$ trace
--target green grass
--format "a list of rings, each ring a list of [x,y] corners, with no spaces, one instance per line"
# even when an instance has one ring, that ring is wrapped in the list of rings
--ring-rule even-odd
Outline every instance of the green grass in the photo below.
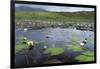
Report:
[[[31,20],[29,21],[33,20],[34,22],[33,23],[35,23],[35,24],[35,26],[34,25],[34,24],[32,25],[34,27],[36,26],[38,25],[40,28],[41,26],[46,27],[50,27],[51,26],[52,28],[52,25],[56,27],[57,26],[59,26],[59,22],[58,24],[59,21],[62,25],[62,27],[66,26],[66,27],[70,25],[74,25],[73,26],[77,24],[77,23],[80,24],[93,24],[94,20],[94,12],[77,12],[75,13],[76,12],[72,13],[64,12],[66,13],[62,12],[27,12],[25,11],[21,12],[23,11],[17,12],[16,10],[15,14],[15,18],[17,22],[18,20],[20,23],[20,19],[22,22],[19,24],[23,23],[24,23],[23,26],[25,26],[26,28],[27,24],[26,26],[24,22],[24,19]],[[52,22],[48,24],[49,23],[45,23],[45,24],[41,21],[45,21]],[[37,20],[41,20],[40,23],[36,22],[36,24],[35,21]],[[57,23],[52,23],[55,22]],[[19,26],[21,25],[17,25]]]
[[[83,48],[79,46],[73,45],[69,46],[65,46],[66,49],[67,47],[67,49],[72,51],[75,52],[79,52],[83,51]]]
[[[48,49],[44,50],[44,54],[49,54],[51,56],[58,55],[64,53],[64,52],[63,48],[46,48]]]
[[[94,13],[92,12],[80,12],[80,13],[78,12],[74,13],[76,12],[72,13],[64,12],[66,13],[62,12],[37,12],[39,13],[35,12],[30,12],[22,11],[24,12],[20,11],[22,12],[15,12],[15,18],[18,19],[24,19],[22,18],[31,19],[35,19],[33,18],[37,19],[41,19],[54,20],[61,20],[62,19],[64,21],[70,21],[68,20],[73,21],[88,21],[93,20],[94,16]],[[76,18],[76,16],[77,16],[77,17]]]

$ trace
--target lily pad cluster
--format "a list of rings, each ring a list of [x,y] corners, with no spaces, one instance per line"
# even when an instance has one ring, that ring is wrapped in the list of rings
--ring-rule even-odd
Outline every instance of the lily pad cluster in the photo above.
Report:
[[[86,51],[81,54],[83,55],[76,56],[75,59],[76,60],[80,61],[78,62],[90,61],[94,61],[94,52]]]
[[[49,54],[51,56],[58,55],[64,53],[64,52],[63,48],[46,48],[48,49],[44,50],[44,54]]]
[[[20,40],[18,44],[16,44],[15,49],[15,54],[20,53],[21,54],[25,52],[29,47],[28,48],[27,42],[30,40],[23,40],[24,37],[20,37],[17,39],[21,39]]]

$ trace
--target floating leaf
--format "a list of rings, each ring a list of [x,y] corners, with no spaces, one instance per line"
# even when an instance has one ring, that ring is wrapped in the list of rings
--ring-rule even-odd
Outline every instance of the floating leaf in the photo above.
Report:
[[[78,60],[79,62],[88,61],[94,61],[94,57],[92,57],[84,55],[80,55],[76,57],[75,56],[75,60]]]
[[[71,44],[76,44],[81,41],[80,40],[78,37],[77,37],[73,37],[69,40],[73,43]]]
[[[15,46],[15,53],[22,53],[25,49],[29,49],[28,48],[27,44],[19,44]]]
[[[94,61],[94,52],[88,51],[86,51],[81,54],[83,55],[76,56],[75,59],[79,61]]]
[[[83,51],[83,48],[79,46],[76,46],[72,45],[70,46],[65,46],[67,49],[75,52],[79,52]]]
[[[94,57],[94,52],[88,51],[86,51],[82,53],[83,55],[92,57],[93,55]]]
[[[51,56],[58,55],[64,53],[64,52],[63,48],[46,48],[48,49],[44,50],[44,54],[50,54]]]

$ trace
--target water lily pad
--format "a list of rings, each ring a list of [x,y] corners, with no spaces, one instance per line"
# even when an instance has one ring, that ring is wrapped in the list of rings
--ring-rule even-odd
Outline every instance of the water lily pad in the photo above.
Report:
[[[92,57],[93,55],[94,57],[94,52],[88,51],[86,51],[82,53],[83,55]]]
[[[77,34],[77,32],[73,31],[71,31],[72,35],[72,36],[76,36]]]
[[[75,56],[75,60],[78,60],[79,62],[90,61],[94,61],[94,57],[92,57],[84,55],[80,55],[76,57]]]
[[[52,56],[57,55],[64,53],[64,52],[63,48],[46,48],[48,49],[44,50],[44,54],[48,54]]]
[[[73,44],[75,45],[80,42],[80,39],[77,37],[72,37],[70,40],[72,43]]]
[[[67,49],[75,52],[79,52],[83,51],[83,48],[79,46],[76,46],[72,45],[70,46],[65,46]]]
[[[29,49],[28,48],[27,44],[19,44],[15,46],[15,53],[20,53],[24,52],[25,49]]]

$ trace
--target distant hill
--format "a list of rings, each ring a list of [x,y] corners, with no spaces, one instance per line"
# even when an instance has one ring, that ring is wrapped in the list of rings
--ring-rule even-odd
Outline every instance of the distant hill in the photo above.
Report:
[[[17,6],[19,7],[15,7],[15,11],[37,11],[35,12],[42,11],[42,12],[47,10],[39,8],[34,8],[26,6]]]

